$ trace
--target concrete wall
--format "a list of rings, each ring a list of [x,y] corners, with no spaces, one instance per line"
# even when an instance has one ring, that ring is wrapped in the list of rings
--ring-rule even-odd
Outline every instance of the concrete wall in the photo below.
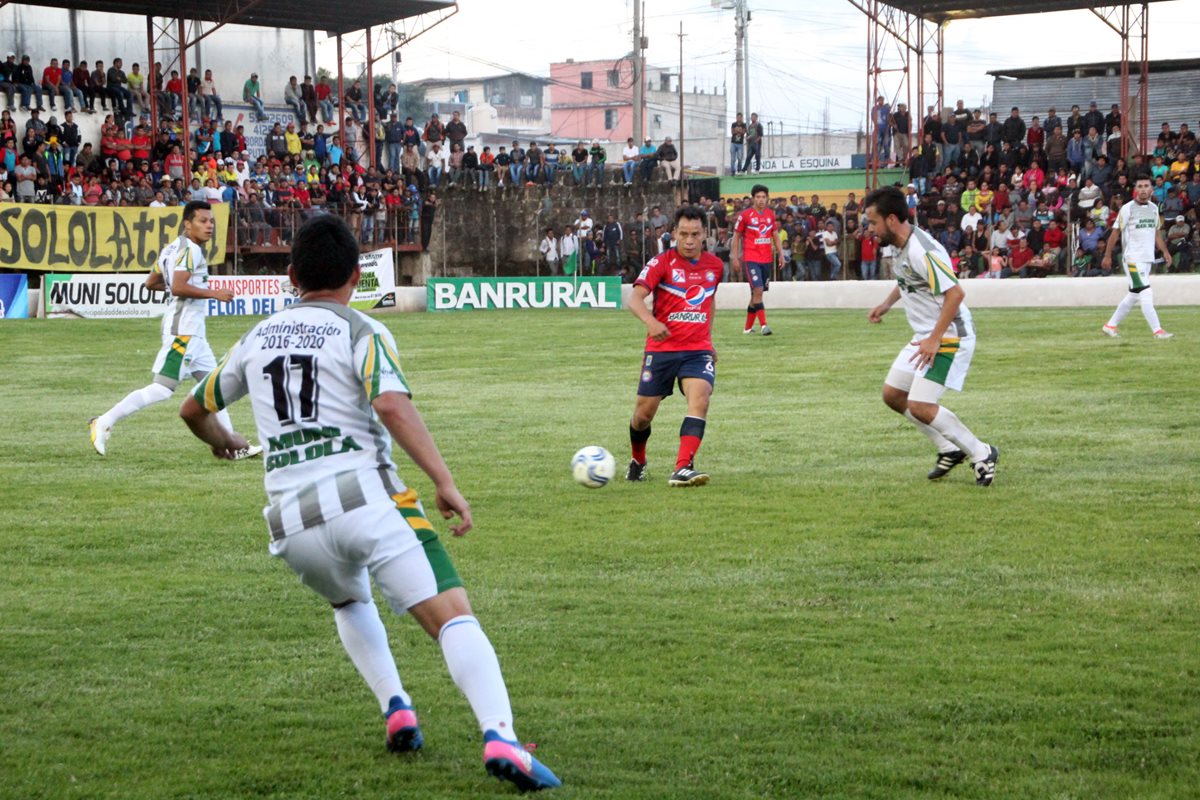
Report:
[[[582,188],[563,186],[529,188],[481,193],[473,190],[451,189],[443,192],[428,252],[427,274],[436,276],[503,275],[529,275],[544,271],[537,248],[547,227],[553,226],[560,234],[564,226],[575,221],[582,209],[587,209],[597,225],[602,226],[611,211],[626,228],[637,212],[658,205],[669,216],[675,209],[675,200],[671,187],[660,181],[645,189],[640,184],[630,187],[607,185],[602,188]],[[420,264],[402,268],[401,282],[423,280]]]

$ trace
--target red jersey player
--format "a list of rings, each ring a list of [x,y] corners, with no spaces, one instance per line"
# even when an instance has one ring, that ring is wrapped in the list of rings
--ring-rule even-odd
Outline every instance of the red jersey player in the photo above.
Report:
[[[766,207],[769,199],[769,190],[764,184],[751,187],[752,207],[743,210],[736,220],[731,251],[731,266],[736,270],[744,264],[746,278],[751,287],[751,300],[748,306],[744,334],[753,334],[755,319],[760,324],[762,335],[769,336],[772,332],[766,323],[765,308],[762,300],[764,291],[768,288],[773,263],[783,267],[783,252],[778,225],[774,212]]]
[[[676,246],[648,262],[635,282],[629,310],[646,325],[647,335],[635,409],[630,424],[632,458],[625,479],[638,482],[645,478],[647,442],[651,433],[651,423],[663,398],[672,394],[677,381],[688,405],[680,430],[680,443],[674,470],[667,482],[672,487],[699,486],[707,483],[710,475],[693,469],[693,461],[703,436],[709,401],[715,380],[716,355],[711,340],[715,295],[723,270],[723,263],[711,254],[703,252],[703,210],[687,204],[676,211],[673,233]],[[646,308],[645,299],[653,292],[653,311]]]

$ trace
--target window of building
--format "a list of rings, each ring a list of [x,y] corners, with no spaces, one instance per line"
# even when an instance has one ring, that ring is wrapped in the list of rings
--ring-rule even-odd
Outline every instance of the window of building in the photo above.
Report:
[[[520,97],[520,108],[533,108],[535,104],[535,97],[530,94],[522,94]]]
[[[611,88],[619,88],[620,84],[620,73],[618,69],[613,69],[608,71],[608,86]]]
[[[581,88],[586,89],[593,89],[593,73],[589,71],[585,71],[580,73]]]
[[[470,94],[468,89],[462,89],[455,92],[453,96],[453,102],[464,104],[470,104]]]
[[[662,128],[662,114],[655,114],[653,117],[654,128]]]
[[[618,112],[614,109],[605,109],[605,120],[604,125],[607,130],[614,130],[617,126]]]

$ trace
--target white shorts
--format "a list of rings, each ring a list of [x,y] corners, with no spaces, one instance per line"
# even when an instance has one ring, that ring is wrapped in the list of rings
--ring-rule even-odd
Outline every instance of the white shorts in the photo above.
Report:
[[[951,337],[943,338],[938,354],[930,365],[918,369],[910,359],[918,352],[918,343],[912,342],[902,349],[893,363],[885,380],[885,384],[909,393],[909,398],[914,401],[936,403],[945,389],[962,390],[972,357],[975,341],[974,335],[957,339]]]
[[[162,345],[157,355],[152,368],[156,382],[166,386],[171,389],[175,389],[183,378],[191,376],[199,380],[216,368],[216,361],[210,346],[204,337],[166,334],[162,336]]]
[[[1149,281],[1153,262],[1148,261],[1144,262],[1123,261],[1130,292],[1140,292],[1149,287]]]
[[[339,605],[349,601],[370,602],[372,598],[369,578],[373,578],[391,608],[398,614],[446,590],[462,584],[437,536],[423,514],[408,516],[391,503],[373,503],[341,514],[329,521],[272,542],[269,549],[272,555],[283,559],[303,583],[332,604]]]

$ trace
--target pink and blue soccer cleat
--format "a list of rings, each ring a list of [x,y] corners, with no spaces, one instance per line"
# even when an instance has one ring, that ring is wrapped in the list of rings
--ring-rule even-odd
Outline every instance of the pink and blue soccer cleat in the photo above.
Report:
[[[559,787],[563,784],[550,770],[538,761],[518,742],[503,739],[496,731],[490,730],[485,733],[484,764],[486,771],[494,777],[512,782],[523,792]]]
[[[391,752],[403,752],[420,750],[423,744],[423,738],[415,712],[410,706],[404,704],[399,695],[391,698],[386,716],[387,724],[387,749]]]

